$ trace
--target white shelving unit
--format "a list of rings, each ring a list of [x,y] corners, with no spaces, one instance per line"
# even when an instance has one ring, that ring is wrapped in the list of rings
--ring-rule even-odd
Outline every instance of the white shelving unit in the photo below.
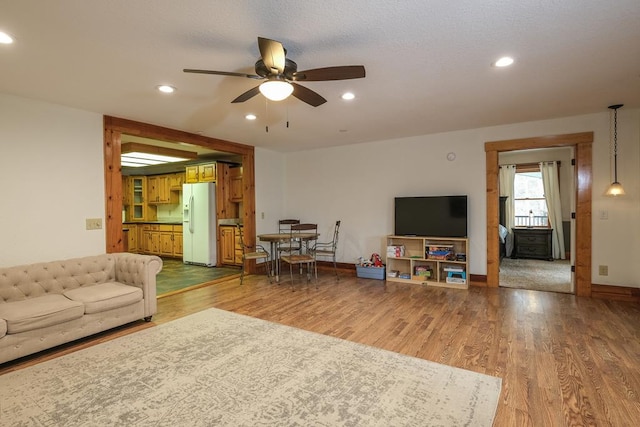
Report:
[[[468,238],[455,238],[416,236],[404,236],[388,235],[387,240],[387,249],[391,246],[400,246],[404,248],[404,254],[400,256],[392,256],[388,253],[386,259],[387,281],[418,284],[461,289],[468,289],[469,279],[468,271],[469,253]],[[437,247],[450,251],[452,255],[446,256],[429,255],[429,249]],[[394,277],[390,276],[396,270],[401,277]]]

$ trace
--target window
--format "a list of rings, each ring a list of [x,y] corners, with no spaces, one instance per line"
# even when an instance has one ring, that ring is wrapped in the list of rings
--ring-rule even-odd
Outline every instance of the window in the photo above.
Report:
[[[528,165],[522,167],[518,166],[516,170],[514,185],[515,226],[526,227],[548,227],[548,211],[544,195],[544,189],[542,181],[542,176],[538,165]]]

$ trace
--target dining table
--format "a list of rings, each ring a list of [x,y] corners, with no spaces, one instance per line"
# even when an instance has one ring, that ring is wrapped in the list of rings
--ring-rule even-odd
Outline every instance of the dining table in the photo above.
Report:
[[[279,283],[280,273],[280,257],[278,247],[279,243],[290,242],[292,234],[287,232],[288,233],[269,233],[257,235],[257,238],[261,241],[270,243],[270,249],[272,266],[272,270],[275,274],[276,282]],[[319,237],[319,233],[293,232],[294,240],[305,241],[315,240]]]

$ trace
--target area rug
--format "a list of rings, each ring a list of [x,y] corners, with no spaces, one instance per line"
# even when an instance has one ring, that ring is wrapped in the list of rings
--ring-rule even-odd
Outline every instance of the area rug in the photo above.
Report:
[[[572,293],[571,272],[570,260],[556,260],[552,261],[531,259],[518,259],[504,258],[500,264],[499,284],[502,287],[568,293]]]
[[[204,311],[20,370],[0,376],[0,425],[23,426],[370,426],[492,426],[501,387],[501,379],[419,359],[216,309]]]

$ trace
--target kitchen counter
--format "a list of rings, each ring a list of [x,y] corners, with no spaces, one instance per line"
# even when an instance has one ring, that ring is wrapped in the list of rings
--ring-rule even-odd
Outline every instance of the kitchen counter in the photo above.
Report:
[[[226,219],[219,219],[218,221],[218,225],[221,226],[234,226],[238,224],[242,225],[241,219],[237,218],[230,218]]]
[[[122,225],[135,224],[149,224],[168,225],[181,225],[184,223],[181,221],[127,221],[122,223],[124,224]]]

